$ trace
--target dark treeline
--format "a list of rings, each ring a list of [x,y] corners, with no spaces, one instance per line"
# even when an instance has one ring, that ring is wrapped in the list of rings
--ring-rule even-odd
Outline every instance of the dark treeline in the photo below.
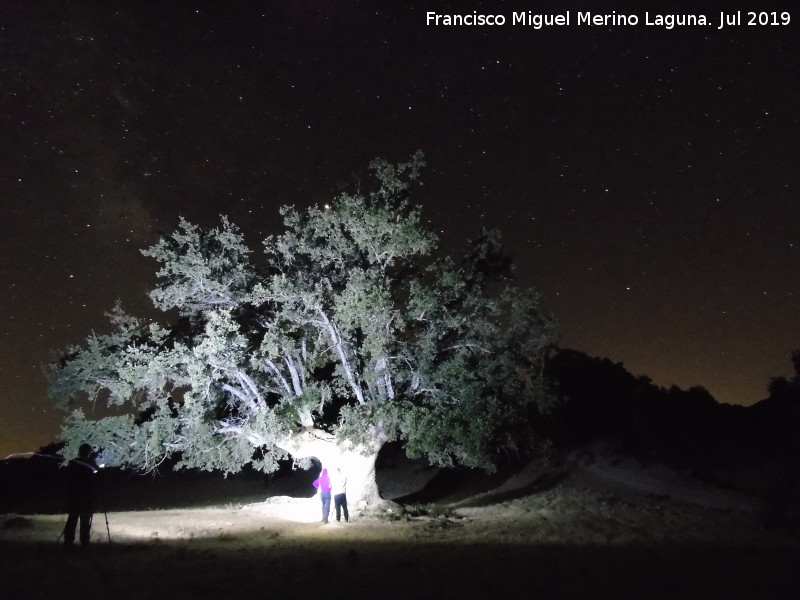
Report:
[[[621,453],[637,458],[644,464],[656,462],[680,469],[707,481],[753,493],[770,493],[770,488],[795,485],[800,459],[800,353],[794,353],[795,374],[791,379],[776,378],[768,385],[767,398],[750,407],[718,403],[706,389],[698,386],[685,390],[675,387],[665,388],[654,385],[646,376],[634,376],[620,363],[589,356],[576,350],[559,350],[549,361],[548,370],[554,392],[559,398],[561,404],[546,420],[545,426],[557,448],[566,450],[604,441]]]

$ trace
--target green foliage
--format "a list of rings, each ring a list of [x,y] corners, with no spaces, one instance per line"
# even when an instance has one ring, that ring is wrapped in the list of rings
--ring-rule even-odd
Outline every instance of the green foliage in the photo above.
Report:
[[[410,190],[425,162],[419,152],[409,162],[395,166],[379,159],[370,164],[378,186],[369,194],[343,194],[329,204],[303,209],[283,207],[284,231],[263,241],[266,268],[256,271],[249,263],[250,252],[240,231],[223,216],[219,227],[205,230],[182,219],[176,231],[142,253],[160,262],[159,283],[150,295],[156,307],[166,312],[176,308],[182,319],[172,327],[144,323],[114,309],[111,334],[90,336],[83,347],[69,349],[54,367],[50,394],[65,404],[86,397],[132,408],[140,417],[112,417],[92,422],[76,411],[64,422],[68,453],[87,439],[111,449],[109,462],[151,469],[172,454],[179,456],[179,466],[234,471],[253,461],[259,469],[271,470],[291,446],[289,440],[300,431],[315,427],[334,433],[339,441],[374,451],[389,438],[405,440],[409,456],[425,456],[436,465],[462,464],[490,469],[497,449],[517,447],[528,435],[529,411],[547,407],[541,364],[553,337],[552,323],[540,314],[535,293],[515,287],[498,232],[485,232],[469,245],[461,262],[435,253],[437,237],[423,225],[420,208],[409,203]]]
[[[163,265],[157,274],[163,282],[150,294],[155,306],[163,310],[177,308],[184,314],[192,314],[198,311],[235,306],[249,285],[253,275],[247,257],[251,251],[246,247],[240,230],[223,216],[219,228],[205,231],[181,218],[178,230],[152,247],[142,251],[143,255],[157,260]]]

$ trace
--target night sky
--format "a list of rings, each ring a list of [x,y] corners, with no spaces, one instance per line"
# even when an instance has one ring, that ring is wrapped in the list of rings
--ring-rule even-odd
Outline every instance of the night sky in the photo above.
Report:
[[[0,250],[0,455],[37,448],[55,439],[62,414],[51,409],[42,368],[58,350],[108,326],[104,315],[119,297],[129,311],[149,316],[156,263],[138,252],[175,228],[180,216],[210,226],[224,213],[243,229],[252,248],[280,226],[278,206],[319,204],[367,179],[368,161],[377,155],[398,162],[422,148],[429,164],[416,197],[447,249],[456,249],[483,227],[502,229],[520,281],[539,289],[545,309],[560,319],[561,345],[621,362],[635,375],[648,374],[658,385],[704,386],[721,402],[749,405],[765,397],[770,377],[791,374],[790,351],[800,347],[800,108],[800,8],[789,25],[718,28],[719,10],[792,10],[789,2],[730,4],[711,3],[599,2],[389,2],[302,0],[266,2],[33,2],[18,0],[0,2]],[[504,14],[505,26],[426,26],[426,10],[444,14]],[[707,15],[712,25],[667,28],[645,25],[645,11]],[[538,29],[510,24],[514,10],[571,15],[571,26]],[[577,26],[578,11],[638,15],[638,26]]]

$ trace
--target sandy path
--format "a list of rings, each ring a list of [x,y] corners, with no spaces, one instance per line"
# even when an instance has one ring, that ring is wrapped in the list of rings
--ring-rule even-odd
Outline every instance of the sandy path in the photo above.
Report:
[[[765,531],[749,512],[713,510],[638,491],[618,477],[609,477],[614,485],[586,487],[586,480],[574,475],[528,494],[542,475],[532,470],[520,473],[497,489],[492,503],[486,503],[488,495],[458,509],[455,517],[431,516],[394,520],[354,515],[351,524],[318,524],[318,499],[276,499],[240,507],[120,512],[107,513],[113,543],[108,543],[103,512],[95,516],[92,548],[67,553],[55,543],[65,520],[63,515],[4,516],[0,525],[0,577],[3,598],[80,598],[84,600],[235,598],[415,599],[485,598],[640,598],[674,600],[678,598],[800,598],[800,578],[797,571],[800,548],[797,538],[780,531]]]

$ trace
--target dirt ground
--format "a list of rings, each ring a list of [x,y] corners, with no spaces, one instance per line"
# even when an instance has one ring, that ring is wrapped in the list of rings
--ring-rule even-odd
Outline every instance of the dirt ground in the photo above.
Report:
[[[0,578],[4,598],[175,599],[232,597],[357,599],[460,598],[701,598],[800,598],[800,543],[791,531],[763,528],[757,514],[732,494],[727,508],[718,491],[708,490],[705,507],[697,489],[669,482],[671,494],[658,493],[660,478],[594,468],[547,474],[532,467],[490,490],[438,505],[410,505],[377,515],[353,514],[350,523],[320,524],[318,499],[277,496],[264,501],[224,507],[99,513],[94,517],[92,546],[66,551],[56,543],[63,525],[64,515],[5,515],[0,518]],[[678,489],[688,490],[694,503],[675,496]]]

